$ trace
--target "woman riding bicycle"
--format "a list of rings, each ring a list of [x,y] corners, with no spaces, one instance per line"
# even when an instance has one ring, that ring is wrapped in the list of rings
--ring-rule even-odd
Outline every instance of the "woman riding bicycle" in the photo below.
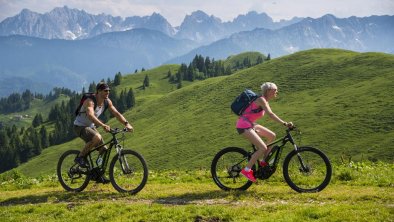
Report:
[[[256,179],[254,176],[252,168],[258,159],[259,161],[259,166],[265,166],[269,164],[264,161],[264,159],[269,153],[271,149],[265,145],[274,141],[276,137],[276,134],[267,128],[255,123],[259,119],[263,117],[266,112],[270,118],[283,125],[287,127],[291,127],[294,125],[290,122],[285,122],[274,113],[271,109],[268,102],[272,99],[277,98],[278,89],[275,83],[267,82],[261,85],[262,96],[258,98],[253,102],[248,107],[239,118],[236,124],[236,126],[238,133],[247,139],[256,146],[257,151],[252,155],[246,167],[240,173],[251,181],[255,183]],[[267,141],[267,143],[264,142],[261,137],[264,137]]]

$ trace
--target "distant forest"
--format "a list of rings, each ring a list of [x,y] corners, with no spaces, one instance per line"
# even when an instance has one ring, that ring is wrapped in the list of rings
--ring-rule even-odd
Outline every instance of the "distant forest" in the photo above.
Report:
[[[34,94],[29,90],[27,90],[21,94],[14,93],[7,97],[0,99],[0,114],[7,114],[24,111],[30,108],[31,102],[35,99],[40,99],[49,102],[58,99],[60,95],[65,95],[70,98],[67,102],[63,102],[52,107],[48,107],[50,110],[48,117],[44,117],[39,113],[34,116],[31,126],[27,128],[23,127],[19,129],[15,126],[4,126],[0,121],[0,173],[1,173],[16,167],[22,163],[26,162],[31,158],[35,156],[40,155],[42,150],[48,147],[70,141],[76,137],[73,131],[73,122],[75,118],[75,110],[78,105],[83,94],[87,92],[96,92],[96,83],[94,82],[89,85],[88,90],[83,89],[81,93],[62,88],[54,88],[48,95]],[[177,88],[182,88],[182,81],[188,81],[201,80],[217,76],[230,75],[235,71],[253,66],[263,62],[263,58],[260,55],[254,63],[247,57],[242,61],[232,65],[225,67],[224,62],[212,60],[208,57],[205,58],[200,55],[196,55],[192,62],[188,65],[182,64],[177,72],[173,74],[169,71],[167,76],[170,83],[177,84]],[[122,80],[122,74],[117,72],[113,81],[109,78],[105,81],[111,88],[110,98],[116,108],[122,113],[135,107],[135,98],[133,89],[123,90],[118,94],[116,90],[116,86],[120,85]],[[149,77],[146,75],[142,85],[142,90],[150,86]],[[111,116],[110,112],[106,112],[101,119],[106,122]],[[48,133],[47,125],[53,127],[52,133]],[[270,60],[268,56],[265,60]]]

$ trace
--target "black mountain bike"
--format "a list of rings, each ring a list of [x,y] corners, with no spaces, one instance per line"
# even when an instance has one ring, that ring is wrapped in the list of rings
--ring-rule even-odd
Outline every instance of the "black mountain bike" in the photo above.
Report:
[[[111,129],[112,139],[108,142],[102,145],[96,147],[89,152],[86,158],[90,166],[87,168],[80,167],[74,160],[80,152],[79,150],[69,150],[62,154],[57,165],[57,174],[59,182],[65,190],[75,192],[81,192],[86,188],[90,180],[98,181],[102,180],[109,162],[111,150],[115,147],[116,153],[109,165],[109,175],[112,186],[119,192],[126,192],[130,194],[135,194],[142,190],[147,181],[148,175],[148,170],[147,165],[143,157],[135,151],[128,149],[124,149],[120,142],[124,140],[127,129],[120,130],[117,128],[115,129]],[[100,155],[95,151],[108,144],[109,144],[109,148],[104,153]],[[119,139],[115,136],[119,133],[122,133],[122,137]]]
[[[265,160],[270,165],[262,167],[257,164],[253,166],[254,175],[256,179],[266,180],[276,171],[284,146],[289,142],[293,145],[294,149],[288,153],[283,162],[283,176],[288,185],[294,190],[298,192],[318,192],[322,190],[329,184],[332,174],[332,167],[328,158],[323,152],[316,148],[310,147],[298,147],[295,142],[290,132],[294,130],[300,135],[300,131],[294,127],[286,129],[286,134],[283,138],[279,139],[268,145],[273,147],[270,153]],[[227,147],[218,152],[214,158],[211,165],[211,172],[213,179],[217,186],[223,190],[246,190],[253,184],[239,172],[246,166],[252,155],[257,150],[253,144],[253,151],[248,153],[244,148],[232,147]]]

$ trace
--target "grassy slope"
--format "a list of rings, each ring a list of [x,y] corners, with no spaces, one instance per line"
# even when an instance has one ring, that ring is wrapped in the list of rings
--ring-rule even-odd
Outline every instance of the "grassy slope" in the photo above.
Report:
[[[49,114],[50,108],[51,107],[62,103],[62,101],[68,101],[68,97],[63,95],[61,95],[58,99],[50,102],[47,102],[43,100],[39,99],[34,99],[31,103],[31,105],[29,109],[22,112],[7,114],[8,115],[0,114],[0,122],[1,122],[5,123],[3,124],[9,126],[15,125],[18,127],[23,127],[27,128],[27,127],[31,126],[33,119],[37,113],[41,113],[44,119]],[[27,118],[23,118],[23,119],[19,121],[15,120],[14,116],[17,116],[15,115],[20,115],[24,116],[26,115],[30,116]]]
[[[137,107],[124,114],[135,126],[135,133],[127,138],[125,145],[142,153],[151,169],[192,168],[208,168],[215,153],[225,146],[248,146],[247,142],[238,136],[234,128],[236,117],[230,112],[229,105],[236,95],[245,88],[251,88],[258,92],[260,84],[266,81],[274,81],[279,87],[280,94],[278,99],[270,103],[274,111],[285,120],[295,122],[303,131],[302,144],[315,145],[327,153],[333,161],[338,161],[341,154],[351,155],[355,159],[371,157],[384,160],[393,161],[394,124],[392,119],[394,107],[392,102],[394,83],[394,56],[380,53],[357,53],[348,51],[328,49],[320,49],[301,52],[269,61],[255,67],[238,72],[230,76],[214,78],[184,86],[181,90],[175,90],[175,85],[169,84],[166,78],[169,68],[174,75],[177,66],[165,66],[139,74],[126,76],[120,88],[134,87],[137,97]],[[71,142],[47,149],[38,157],[21,166],[20,170],[29,175],[53,173],[60,153],[71,148],[79,148],[82,144],[78,139]],[[265,117],[259,122],[277,132],[278,136],[283,135],[283,127]],[[150,77],[151,87],[144,91],[138,88],[146,74]],[[112,119],[109,125],[121,126]]]

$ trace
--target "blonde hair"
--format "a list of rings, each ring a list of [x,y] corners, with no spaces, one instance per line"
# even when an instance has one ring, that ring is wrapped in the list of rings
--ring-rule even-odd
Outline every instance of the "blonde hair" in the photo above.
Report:
[[[266,82],[261,85],[262,94],[265,95],[266,95],[267,91],[271,89],[276,89],[278,88],[275,83],[270,82]]]

